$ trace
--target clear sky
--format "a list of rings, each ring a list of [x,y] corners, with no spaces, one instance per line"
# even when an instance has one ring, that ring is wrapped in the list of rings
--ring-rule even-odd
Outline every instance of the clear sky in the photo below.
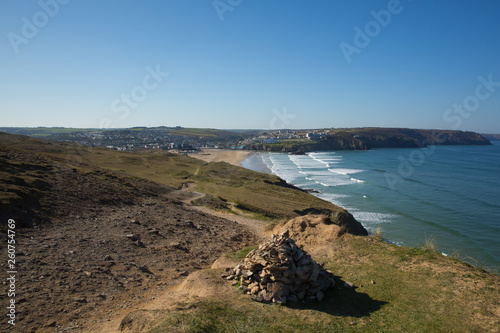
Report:
[[[6,0],[0,2],[0,126],[122,127],[143,126],[176,126],[212,128],[308,128],[369,126],[456,129],[500,134],[500,1],[430,0],[373,1],[293,0],[168,0],[146,1],[54,0],[24,1]]]

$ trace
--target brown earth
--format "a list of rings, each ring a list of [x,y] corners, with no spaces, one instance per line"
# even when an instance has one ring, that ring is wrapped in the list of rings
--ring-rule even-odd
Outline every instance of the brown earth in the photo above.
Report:
[[[38,156],[0,146],[0,170],[2,192],[10,195],[2,197],[0,253],[7,253],[6,221],[10,218],[16,220],[16,325],[12,328],[3,319],[0,324],[0,331],[27,332],[86,331],[105,325],[114,318],[122,318],[141,304],[161,295],[166,289],[179,283],[191,272],[209,267],[222,253],[255,243],[255,237],[247,228],[233,221],[193,209],[187,202],[197,195],[133,177],[125,176],[105,170],[81,171]],[[7,261],[2,259],[0,278],[6,288]],[[5,310],[9,300],[5,293],[0,293],[0,305]]]
[[[273,234],[280,234],[288,229],[291,238],[294,240],[299,247],[304,249],[313,255],[320,256],[332,256],[334,251],[332,246],[333,242],[345,233],[345,230],[332,222],[330,218],[325,215],[308,215],[306,216],[298,217],[277,225],[273,229],[267,233],[269,237]]]
[[[214,268],[235,265],[224,261],[223,254],[262,242],[265,238],[263,221],[254,219],[252,214],[233,207],[241,215],[236,215],[190,204],[194,200],[204,198],[205,194],[196,192],[196,184],[187,180],[177,189],[145,179],[87,164],[84,160],[68,162],[59,156],[65,151],[65,144],[42,143],[34,139],[0,134],[0,252],[7,253],[7,219],[16,220],[15,240],[16,260],[16,324],[13,328],[4,321],[0,322],[0,331],[7,330],[17,332],[108,332],[114,332],[127,323],[129,312],[146,316],[145,308],[163,311],[171,306],[177,308],[191,299],[211,290],[220,289],[212,278],[202,289],[193,287],[188,281],[200,283],[199,274],[214,274],[212,270],[204,271],[217,260]],[[7,289],[7,260],[1,260],[0,278]],[[0,305],[4,310],[10,300],[5,293],[0,293]],[[153,324],[136,318],[133,327]],[[173,288],[185,280],[180,290]]]

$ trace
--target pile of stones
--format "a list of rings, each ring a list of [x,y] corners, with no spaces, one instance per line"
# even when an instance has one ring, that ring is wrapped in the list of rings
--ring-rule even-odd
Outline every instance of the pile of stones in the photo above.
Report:
[[[247,294],[252,295],[252,300],[263,302],[271,302],[283,304],[305,300],[316,300],[321,301],[324,297],[324,291],[335,284],[334,275],[317,263],[303,250],[298,247],[293,239],[289,238],[289,233],[286,231],[279,235],[273,235],[272,240],[251,251],[241,263],[232,269],[228,269],[227,273],[222,276],[228,280],[235,280],[234,284],[240,284],[239,288],[243,289]]]

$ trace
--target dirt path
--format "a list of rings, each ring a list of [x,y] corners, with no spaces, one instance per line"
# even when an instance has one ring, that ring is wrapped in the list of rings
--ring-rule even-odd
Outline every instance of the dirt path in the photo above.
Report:
[[[202,212],[206,214],[221,218],[237,223],[246,227],[251,231],[258,237],[260,242],[264,237],[264,227],[267,223],[264,221],[245,216],[219,212],[209,208],[202,206],[197,206],[191,205],[191,202],[197,199],[204,197],[206,194],[194,191],[196,188],[196,183],[190,183],[183,184],[181,191],[188,193],[185,199],[181,200],[185,204],[185,208]],[[233,207],[233,209],[239,212],[240,211]]]
[[[179,200],[185,204],[189,204],[193,201],[202,198],[206,196],[204,193],[202,193],[194,191],[195,188],[196,190],[196,183],[189,182],[182,185],[181,191],[186,194],[183,199]]]
[[[191,206],[188,208],[195,210],[217,217],[225,219],[239,224],[246,227],[258,237],[260,243],[264,238],[264,227],[266,224],[266,222],[261,220],[251,218],[239,215],[235,215],[227,213],[218,212],[209,208],[201,206]]]
[[[214,284],[214,280],[206,276],[207,271],[201,270],[192,272],[182,280],[178,280],[169,288],[165,291],[149,295],[145,301],[126,311],[117,312],[115,316],[100,324],[89,328],[88,332],[121,332],[120,325],[125,325],[124,331],[129,332],[137,332],[137,327],[143,323],[145,327],[155,320],[154,314],[159,315],[173,309],[179,309],[182,304],[194,299],[220,293],[222,286]],[[261,243],[264,239],[264,227],[266,222],[248,217],[226,213],[222,213],[205,207],[192,205],[191,202],[196,199],[205,196],[205,194],[192,191],[197,187],[195,183],[188,183],[178,192],[184,192],[179,196],[183,197],[183,209],[208,215],[226,220],[230,223],[235,223],[254,234],[256,243]],[[134,327],[126,330],[128,321]]]

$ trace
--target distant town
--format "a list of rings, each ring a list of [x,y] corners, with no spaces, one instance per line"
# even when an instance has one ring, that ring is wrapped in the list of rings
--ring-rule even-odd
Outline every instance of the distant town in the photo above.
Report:
[[[171,127],[161,126],[159,127],[137,127],[125,129],[76,129],[55,127],[51,128],[46,127],[28,128],[0,128],[0,130],[8,133],[26,135],[34,137],[57,141],[78,143],[87,146],[102,147],[122,151],[135,151],[157,149],[187,151],[198,151],[204,148],[235,149],[242,149],[254,144],[271,144],[291,140],[299,140],[305,142],[309,140],[323,140],[329,132],[325,129],[319,130],[233,130],[200,129],[194,128],[186,128],[179,126]]]
[[[194,153],[206,148],[231,149],[242,149],[302,153],[309,151],[340,150],[365,150],[375,148],[402,148],[421,147],[431,144],[490,144],[489,140],[498,140],[500,136],[468,132],[444,130],[420,130],[389,128],[348,128],[302,129],[250,130],[225,130],[159,126],[161,127],[136,127],[124,129],[81,129],[57,127],[18,128],[10,127],[2,127],[0,131],[13,134],[18,134],[56,141],[77,143],[89,147],[104,147],[115,150],[124,151],[167,150],[175,150],[179,152]]]

